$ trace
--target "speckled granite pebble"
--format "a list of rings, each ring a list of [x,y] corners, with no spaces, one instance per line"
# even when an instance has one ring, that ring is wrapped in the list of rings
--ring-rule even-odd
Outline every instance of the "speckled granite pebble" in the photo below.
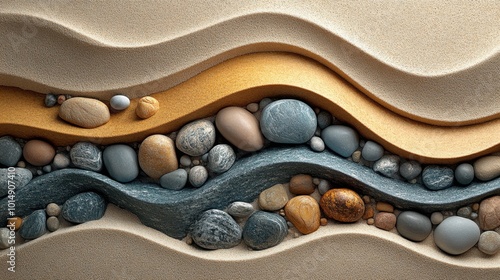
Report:
[[[237,201],[230,204],[227,209],[227,213],[234,217],[246,217],[253,213],[254,212],[254,208],[252,204],[246,202],[238,201]]]
[[[263,250],[277,245],[284,239],[288,232],[288,227],[285,219],[279,215],[272,213],[261,211],[257,211],[249,217],[243,229],[243,234],[242,232],[243,240],[246,245],[255,250]]]
[[[94,171],[98,172],[101,171],[103,165],[102,160],[102,153],[100,149],[94,144],[89,142],[78,142],[71,148],[70,153],[71,162],[72,162],[74,166],[82,169]]]
[[[55,106],[58,102],[57,101],[57,96],[53,94],[46,94],[44,101],[45,106],[47,107],[51,107]]]
[[[237,245],[241,242],[242,235],[242,231],[240,227],[229,214],[223,211],[215,209],[204,211],[192,226],[190,233],[193,240],[200,247],[207,249],[225,249],[233,247]]]
[[[46,227],[46,213],[42,208],[41,210],[37,210],[32,213],[27,217],[24,220],[20,230],[19,231],[20,235],[25,239],[29,239],[30,240],[35,239],[45,234],[47,230]]]
[[[206,153],[213,147],[215,143],[216,131],[214,126],[211,121],[205,120],[198,120],[189,123],[183,126],[178,133],[175,144],[178,149],[184,153],[193,156],[200,156]]]
[[[208,178],[208,174],[207,169],[203,166],[194,166],[194,167],[190,169],[188,177],[189,182],[190,182],[193,187],[200,187],[206,182]]]
[[[230,169],[236,160],[236,156],[234,151],[230,145],[224,144],[218,144],[212,148],[209,152],[208,157],[208,163],[207,168],[212,171],[216,173],[222,173]]]
[[[7,167],[12,166],[16,166],[17,163],[20,159],[22,155],[22,149],[20,145],[15,139],[10,136],[2,136],[4,137],[0,137],[0,165],[3,165]]]
[[[88,221],[100,219],[103,216],[106,209],[106,202],[103,197],[96,193],[92,192],[84,192],[76,195],[67,200],[64,204],[62,208],[62,215],[64,219],[70,222],[75,223],[83,223]]]
[[[422,178],[424,185],[428,188],[432,190],[440,190],[445,189],[452,186],[454,178],[454,172],[451,168],[443,166],[432,165],[426,167],[422,172]]]
[[[399,174],[398,172],[400,168],[399,167],[400,157],[395,155],[386,155],[384,156],[374,163],[373,168],[374,171],[381,174],[386,177],[393,178],[398,178]]]

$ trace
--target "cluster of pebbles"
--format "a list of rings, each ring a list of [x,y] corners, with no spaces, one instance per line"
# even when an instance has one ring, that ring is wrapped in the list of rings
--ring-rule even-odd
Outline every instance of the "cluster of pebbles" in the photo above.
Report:
[[[157,183],[161,187],[172,190],[203,187],[206,181],[230,169],[239,158],[273,145],[292,145],[305,144],[318,154],[327,148],[344,158],[364,166],[386,177],[415,184],[421,184],[432,190],[442,190],[457,184],[465,186],[474,181],[488,181],[500,176],[500,155],[494,154],[453,166],[433,165],[424,166],[418,162],[391,154],[375,141],[362,139],[354,129],[334,118],[330,112],[312,108],[304,102],[293,99],[273,100],[266,98],[257,103],[252,103],[245,107],[227,107],[219,111],[216,116],[190,122],[174,133],[150,135],[140,143],[118,144],[101,146],[88,142],[79,142],[72,146],[54,148],[49,142],[39,139],[24,140],[6,136],[0,137],[0,165],[15,168],[17,190],[23,187],[33,178],[63,168],[78,168],[102,173],[119,182],[126,183],[138,180]],[[381,229],[390,230],[396,228],[400,235],[414,241],[424,240],[434,228],[434,239],[438,247],[449,254],[461,254],[477,244],[479,249],[486,254],[494,254],[500,249],[500,196],[494,196],[472,205],[464,206],[455,212],[447,211],[433,213],[430,217],[417,212],[396,210],[388,203],[374,201],[349,189],[331,185],[328,181],[300,174],[293,177],[289,183],[272,186],[261,193],[255,206],[245,202],[234,202],[226,210],[214,209],[203,212],[191,228],[189,240],[206,249],[230,248],[244,241],[250,248],[258,250],[274,246],[283,240],[291,227],[301,234],[312,233],[330,220],[342,223],[351,223],[363,219]],[[72,223],[80,223],[101,218],[106,206],[105,199],[96,193],[82,193],[68,200],[62,207],[62,218]],[[61,102],[60,115],[64,120],[83,127],[93,127],[104,120],[91,120],[93,125],[81,124],[73,116],[89,121],[82,113],[94,110],[107,111],[109,121],[109,107],[98,100],[78,97],[66,99]],[[53,219],[59,215],[49,215],[48,208],[37,210],[27,217],[16,218],[21,237],[29,240],[43,235],[46,229],[58,229]],[[110,101],[111,110],[126,110],[131,101],[119,95]],[[139,101],[136,113],[141,104],[158,111],[159,105],[150,96]],[[1,168],[0,173],[0,186],[7,186],[9,168]],[[55,105],[60,98],[48,97],[45,105]],[[0,199],[8,195],[7,189],[0,188]],[[2,230],[0,244],[7,238]]]

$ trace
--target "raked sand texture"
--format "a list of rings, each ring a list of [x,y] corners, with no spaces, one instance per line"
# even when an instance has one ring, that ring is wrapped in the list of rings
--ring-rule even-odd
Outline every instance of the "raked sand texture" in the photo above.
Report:
[[[1,1],[0,7],[0,57],[0,84],[14,86],[46,93],[51,92],[91,96],[109,99],[116,91],[134,98],[165,90],[224,60],[250,52],[273,51],[288,51],[308,56],[337,71],[371,98],[386,107],[404,116],[428,123],[451,125],[476,123],[497,118],[500,114],[499,87],[500,58],[499,51],[500,31],[498,3],[494,1],[468,2],[425,1],[404,3],[397,1],[285,1],[253,1],[245,5],[238,1],[199,1],[129,2],[125,5],[112,1],[93,3],[52,2],[44,4],[34,1]]]
[[[500,11],[496,1],[465,2],[427,1],[403,3],[399,1],[253,1],[247,4],[220,1],[62,2],[0,1],[0,135],[9,134],[23,138],[42,137],[57,145],[73,144],[78,141],[91,141],[103,144],[143,140],[148,134],[172,132],[190,120],[208,116],[229,105],[245,105],[265,97],[294,97],[331,111],[334,115],[356,127],[365,137],[376,140],[393,153],[427,162],[454,163],[500,150],[500,54]],[[134,215],[111,204],[102,220],[64,228],[17,247],[16,274],[7,272],[7,251],[0,252],[0,279],[352,279],[494,279],[500,272],[500,254],[488,258],[475,248],[458,257],[446,255],[435,246],[431,236],[422,243],[408,241],[394,232],[386,232],[362,223],[345,225],[331,224],[312,234],[289,240],[265,251],[250,251],[242,247],[214,251],[200,250],[143,225]],[[57,117],[57,108],[43,108],[43,93],[49,92],[95,97],[106,100],[118,92],[133,97],[152,95],[160,101],[160,111],[150,119],[140,121],[130,109],[112,116],[110,122],[101,127],[87,130],[71,126]],[[132,100],[132,109],[138,100]]]

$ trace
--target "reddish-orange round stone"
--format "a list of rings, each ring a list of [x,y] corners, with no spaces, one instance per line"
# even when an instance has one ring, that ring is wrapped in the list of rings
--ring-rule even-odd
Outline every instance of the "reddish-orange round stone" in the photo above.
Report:
[[[321,197],[320,202],[321,209],[322,209],[326,216],[337,221],[344,222],[355,222],[362,218],[365,210],[365,205],[361,197],[355,192],[349,189],[343,188],[338,188],[336,189],[332,189],[328,191]]]

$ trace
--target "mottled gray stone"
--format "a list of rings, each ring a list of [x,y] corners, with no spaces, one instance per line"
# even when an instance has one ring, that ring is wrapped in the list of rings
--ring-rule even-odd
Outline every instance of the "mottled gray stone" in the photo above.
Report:
[[[24,219],[19,232],[22,238],[30,240],[35,239],[45,234],[47,230],[46,227],[46,215],[45,210],[41,209],[42,210],[37,210],[32,213]]]
[[[47,215],[50,216],[59,216],[61,212],[61,208],[58,204],[54,203],[49,203],[45,209]]]
[[[52,107],[56,105],[57,103],[57,96],[53,94],[46,94],[44,101],[45,106],[48,107]]]
[[[46,222],[46,226],[49,231],[52,232],[56,231],[60,227],[60,223],[58,218],[54,216],[52,216],[48,218]]]
[[[9,185],[14,186],[10,188],[15,192],[16,192],[24,187],[31,180],[33,176],[31,171],[25,168],[15,168],[15,172],[9,172],[8,168],[0,168],[0,198],[8,195]],[[14,174],[14,177],[12,179],[10,174]],[[9,184],[9,180],[11,183]]]
[[[397,222],[397,230],[401,236],[413,241],[423,241],[431,233],[432,229],[432,224],[430,219],[426,216],[420,213],[412,211],[403,211],[398,215]]]
[[[227,209],[227,213],[234,217],[246,217],[253,213],[254,211],[254,207],[250,203],[239,201],[237,201],[230,204]]]
[[[62,208],[62,215],[64,219],[70,222],[75,223],[82,223],[93,220],[98,220],[103,216],[106,209],[106,202],[104,198],[98,194],[93,192],[85,192],[76,195],[68,199],[64,204]]]
[[[332,121],[332,114],[327,111],[320,111],[317,116],[317,123],[319,128],[322,129],[323,129],[331,125]]]
[[[123,184],[96,172],[70,168],[56,171],[34,178],[22,189],[16,192],[16,215],[23,216],[30,214],[33,209],[41,209],[51,202],[62,204],[69,198],[79,193],[89,191],[98,191],[111,202],[137,215],[143,224],[156,229],[174,238],[181,239],[188,233],[189,227],[203,211],[210,209],[224,209],[234,201],[253,202],[262,191],[273,185],[288,181],[291,176],[303,173],[329,181],[334,185],[339,185],[390,203],[395,207],[403,210],[411,209],[424,213],[452,209],[478,201],[500,191],[500,178],[485,182],[474,182],[466,187],[453,187],[438,191],[432,191],[419,184],[412,184],[383,177],[364,167],[339,157],[328,151],[317,153],[304,146],[269,148],[238,160],[230,170],[207,181],[203,187],[197,189],[187,188],[177,191],[161,188],[157,184],[134,182]],[[7,217],[7,198],[0,199],[0,226],[5,225]]]
[[[216,138],[216,130],[212,122],[202,119],[184,125],[178,133],[176,139],[176,147],[182,152],[191,156],[200,156],[206,153],[214,146]]]
[[[231,216],[225,212],[217,209],[213,209],[203,212],[193,225],[191,231],[190,231],[193,241],[199,246],[206,249],[224,249],[231,248],[237,245],[241,242],[242,232],[241,228]]]
[[[464,207],[462,207],[457,210],[457,216],[468,218],[470,218],[472,213],[472,208],[468,206]]]
[[[322,131],[321,136],[327,147],[338,154],[346,158],[352,155],[353,152],[358,148],[359,144],[359,137],[356,131],[349,127],[341,125],[331,125],[326,128]]]
[[[260,121],[260,127],[263,134],[267,139],[275,143],[294,144],[299,144],[307,142],[313,136],[317,126],[317,122],[316,115],[312,109],[305,103],[301,101],[292,99],[282,99],[271,103],[264,108]]]
[[[186,170],[184,169],[178,169],[163,175],[160,179],[160,184],[163,188],[173,190],[179,190],[185,187],[186,184],[188,179],[188,174]]]
[[[440,190],[445,189],[452,186],[454,178],[454,173],[452,169],[448,167],[433,165],[425,167],[422,173],[422,181],[426,187],[432,190]]]
[[[8,243],[9,241],[10,230],[8,228],[4,227],[3,227],[1,228],[0,229],[0,250],[2,250],[10,247],[11,245]]]
[[[469,184],[473,181],[474,177],[474,168],[471,164],[465,163],[461,163],[455,170],[455,178],[458,183],[463,185],[467,185]]]
[[[408,161],[401,164],[399,169],[400,175],[404,178],[409,181],[415,179],[421,173],[422,169],[420,163],[416,161]]]
[[[373,168],[374,171],[381,174],[385,176],[393,179],[398,178],[399,174],[399,167],[400,157],[395,155],[386,155],[374,163]]]
[[[188,178],[190,183],[193,187],[200,187],[205,183],[208,178],[208,173],[207,169],[203,166],[194,166],[194,167],[190,169]]]
[[[319,184],[318,185],[318,190],[320,194],[321,195],[322,195],[332,188],[332,187],[329,181],[325,180],[321,180]]]
[[[442,250],[453,255],[458,255],[464,253],[474,246],[478,242],[480,235],[480,230],[477,224],[471,220],[466,218],[455,216],[447,218],[437,226],[434,232],[434,240],[436,245]]]
[[[255,250],[260,250],[269,248],[277,245],[285,238],[288,232],[288,227],[285,219],[277,214],[261,211],[257,211],[249,217],[243,229],[243,240],[247,246]]]
[[[370,161],[376,161],[380,159],[384,154],[384,149],[382,146],[375,142],[371,141],[367,141],[363,147],[362,152],[362,156],[365,160]]]
[[[221,173],[225,172],[230,169],[236,160],[236,156],[234,151],[230,145],[224,144],[220,144],[213,147],[210,151],[208,155],[208,164],[207,168],[213,172],[217,173]]]
[[[70,157],[72,162],[74,166],[82,169],[99,172],[102,168],[102,153],[99,148],[95,145],[89,142],[78,142],[71,148],[70,153]]]
[[[12,166],[16,166],[17,162],[18,162],[22,155],[22,149],[20,145],[15,139],[10,136],[2,136],[4,137],[0,137],[0,165],[3,165],[8,167]]]
[[[499,252],[500,250],[500,234],[494,231],[484,231],[480,236],[478,243],[478,249],[482,252],[489,255],[493,255]]]
[[[138,176],[139,172],[139,166],[137,154],[135,150],[128,145],[120,144],[112,145],[105,148],[103,152],[103,162],[110,176],[114,179],[120,182],[124,183],[129,182],[133,180]]]

